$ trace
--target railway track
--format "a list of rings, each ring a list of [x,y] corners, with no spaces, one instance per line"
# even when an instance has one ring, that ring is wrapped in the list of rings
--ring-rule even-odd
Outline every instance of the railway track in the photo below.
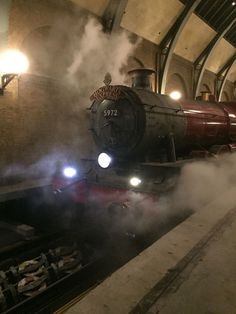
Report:
[[[15,246],[0,251],[0,313],[23,314],[62,313],[74,303],[77,302],[87,293],[113,272],[138,254],[144,249],[187,217],[190,213],[186,213],[183,217],[172,217],[168,223],[161,221],[152,229],[139,236],[121,227],[117,230],[117,217],[114,217],[114,228],[111,226],[100,225],[97,220],[93,221],[88,220],[84,222],[85,230],[78,228],[78,225],[69,231],[52,232],[28,242],[23,242]]]
[[[46,304],[46,299],[50,300],[57,295],[62,285],[66,287],[71,279],[75,277],[79,277],[95,262],[87,253],[85,249],[73,244],[74,245],[60,246],[52,246],[52,248],[39,254],[38,256],[34,256],[30,259],[25,260],[21,260],[18,264],[14,263],[5,268],[0,271],[0,313],[35,313],[40,310],[40,306],[37,304]],[[61,238],[59,242],[63,242]],[[43,303],[41,299],[45,299]],[[56,294],[54,293],[58,290]]]

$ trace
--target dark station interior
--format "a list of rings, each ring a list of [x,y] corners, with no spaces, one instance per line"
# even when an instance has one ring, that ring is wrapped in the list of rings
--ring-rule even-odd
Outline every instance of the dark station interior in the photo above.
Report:
[[[236,30],[236,1],[230,0],[0,0],[0,313],[33,314],[37,313],[132,314],[236,314]]]

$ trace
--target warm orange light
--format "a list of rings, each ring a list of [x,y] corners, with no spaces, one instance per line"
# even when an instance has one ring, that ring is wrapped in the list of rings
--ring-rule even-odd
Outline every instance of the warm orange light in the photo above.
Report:
[[[172,99],[177,100],[179,100],[182,96],[182,94],[178,91],[172,91],[169,95]]]
[[[3,74],[19,74],[27,72],[27,71],[29,67],[29,62],[27,57],[21,52],[17,50],[9,50],[2,52],[0,55],[0,73]]]

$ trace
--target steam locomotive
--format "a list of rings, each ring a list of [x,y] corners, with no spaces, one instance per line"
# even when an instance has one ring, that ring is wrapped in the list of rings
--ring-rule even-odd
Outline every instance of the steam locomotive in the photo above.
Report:
[[[173,178],[178,176],[182,166],[186,163],[198,157],[202,158],[227,152],[234,152],[236,148],[236,103],[218,103],[214,101],[174,100],[167,95],[160,95],[152,91],[150,77],[153,71],[148,69],[137,69],[129,72],[132,79],[132,86],[110,85],[110,79],[104,81],[105,85],[94,92],[91,97],[91,129],[95,141],[101,152],[98,158],[99,167],[95,166],[95,171],[84,179],[72,178],[73,169],[69,179],[74,189],[74,196],[78,202],[86,203],[96,198],[96,202],[100,201],[101,206],[108,206],[115,201],[123,205],[130,197],[130,189],[142,194],[147,193],[155,197],[175,184]],[[66,188],[59,184],[59,190]]]
[[[202,156],[215,153],[231,151],[235,151],[236,147],[236,103],[223,103],[188,100],[174,101],[167,95],[157,94],[151,91],[150,76],[153,70],[141,69],[129,71],[132,78],[132,87],[107,85],[100,88],[90,97],[93,102],[91,107],[92,125],[91,129],[93,133],[95,141],[101,150],[108,154],[118,162],[123,160],[132,162],[136,161],[141,162],[153,161],[164,162],[176,162],[177,159],[185,159],[196,156]]]

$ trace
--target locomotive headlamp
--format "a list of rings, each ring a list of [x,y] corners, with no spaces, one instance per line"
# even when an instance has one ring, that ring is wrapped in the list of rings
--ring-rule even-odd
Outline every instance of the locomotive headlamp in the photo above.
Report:
[[[137,186],[142,182],[141,179],[140,179],[137,177],[132,177],[130,180],[130,185],[134,186],[135,188]]]
[[[172,91],[169,95],[172,99],[177,100],[179,100],[182,96],[182,94],[178,91]]]
[[[108,168],[112,161],[112,158],[106,153],[101,153],[100,155],[99,153],[98,159],[98,163],[101,168]]]
[[[77,170],[75,168],[71,167],[65,167],[63,170],[63,175],[68,178],[74,178],[77,174]]]
[[[15,74],[15,75],[27,72],[27,71],[29,67],[29,62],[27,57],[21,52],[17,50],[8,50],[0,54],[0,73],[5,74]]]

